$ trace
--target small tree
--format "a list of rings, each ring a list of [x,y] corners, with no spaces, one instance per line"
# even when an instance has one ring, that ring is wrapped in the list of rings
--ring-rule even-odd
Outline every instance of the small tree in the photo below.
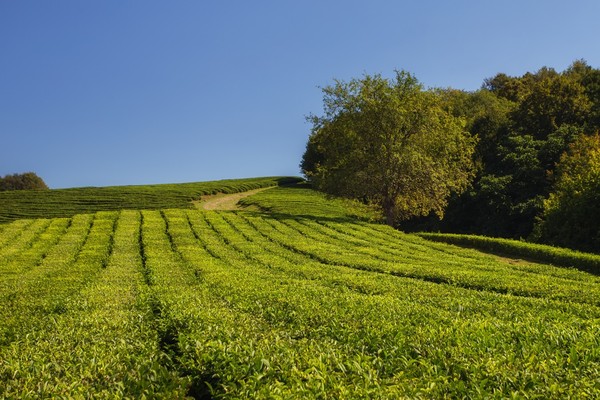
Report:
[[[44,181],[38,176],[32,172],[26,172],[28,173],[7,175],[0,179],[0,191],[15,190],[43,190],[48,188]]]
[[[582,136],[570,146],[569,150],[561,158],[556,170],[556,179],[553,191],[545,202],[542,220],[537,226],[535,234],[537,239],[554,245],[565,246],[588,251],[600,251],[600,135]]]
[[[348,82],[337,81],[334,85],[323,88],[324,116],[310,116],[313,127],[301,165],[305,175],[319,189],[332,194],[358,199],[378,205],[384,213],[387,223],[391,225],[414,216],[426,215],[433,211],[441,217],[451,192],[459,192],[465,189],[472,175],[472,156],[476,140],[465,131],[465,122],[444,111],[440,96],[434,92],[424,90],[415,77],[405,71],[397,71],[393,81],[381,77],[365,75],[362,79],[354,79]]]

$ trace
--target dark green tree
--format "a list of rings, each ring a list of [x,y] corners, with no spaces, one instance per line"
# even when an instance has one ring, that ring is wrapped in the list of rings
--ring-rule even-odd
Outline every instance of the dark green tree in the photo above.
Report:
[[[592,68],[583,60],[577,60],[567,70],[565,73],[572,78],[578,81],[584,88],[584,92],[591,103],[590,110],[586,117],[585,126],[585,130],[588,132],[595,132],[600,131],[600,70]]]
[[[582,136],[570,146],[569,151],[562,156],[556,171],[556,180],[549,198],[544,203],[544,210],[542,218],[536,228],[535,236],[537,240],[556,245],[569,247],[587,251],[600,251],[600,134],[590,136]]]
[[[512,116],[514,130],[518,133],[526,135],[532,135],[535,139],[544,140],[553,132],[564,125],[572,125],[583,126],[591,108],[591,103],[585,92],[585,88],[580,81],[567,73],[560,74],[552,69],[543,68],[534,75],[530,75],[526,78],[521,78],[527,88],[526,93],[519,103]]]
[[[450,89],[445,97],[454,115],[464,117],[467,121],[467,129],[479,138],[475,154],[477,173],[472,185],[460,196],[454,196],[450,201],[444,219],[437,224],[431,219],[424,225],[419,221],[411,221],[416,229],[432,229],[457,232],[479,233],[496,236],[517,237],[527,237],[531,233],[536,219],[543,210],[543,201],[549,196],[557,162],[570,144],[580,136],[597,130],[596,106],[600,110],[600,75],[583,61],[576,61],[565,71],[560,73],[550,68],[542,68],[536,72],[517,77],[500,74],[486,80],[482,89],[476,92],[458,94]]]

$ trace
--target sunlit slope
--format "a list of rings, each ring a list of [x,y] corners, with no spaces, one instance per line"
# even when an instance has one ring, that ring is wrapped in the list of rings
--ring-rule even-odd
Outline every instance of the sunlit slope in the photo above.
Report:
[[[600,279],[588,273],[495,256],[442,243],[435,243],[366,221],[366,214],[357,211],[302,188],[273,188],[243,201],[262,211],[204,211],[185,209],[104,212],[57,219],[19,220],[0,227],[0,397],[95,396],[101,398],[119,397],[206,398],[424,398],[597,397],[600,392]]]
[[[192,201],[197,200],[203,195],[218,193],[232,193],[245,191],[262,187],[274,186],[298,181],[298,178],[282,177],[267,177],[262,178],[239,179],[189,183],[128,186],[94,187],[37,191],[8,191],[0,192],[0,223],[25,218],[70,217],[77,214],[101,211],[115,211],[127,209],[193,208]]]
[[[328,196],[320,192],[311,189],[310,185],[304,182],[286,185],[275,190],[266,191],[241,200],[239,204],[252,210],[263,211],[273,216],[287,216],[302,217],[310,219],[325,219],[377,221],[382,219],[380,214],[373,209],[356,201]]]

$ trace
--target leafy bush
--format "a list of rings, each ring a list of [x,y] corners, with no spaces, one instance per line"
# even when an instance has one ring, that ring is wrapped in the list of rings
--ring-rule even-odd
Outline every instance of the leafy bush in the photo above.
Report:
[[[26,172],[28,173],[7,175],[0,179],[0,191],[19,190],[44,190],[49,188],[42,179],[33,172]]]

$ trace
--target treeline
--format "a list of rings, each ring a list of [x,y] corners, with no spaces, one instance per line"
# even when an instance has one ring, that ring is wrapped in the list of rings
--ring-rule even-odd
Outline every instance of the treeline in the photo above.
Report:
[[[561,72],[545,67],[535,72],[516,77],[501,73],[484,81],[481,89],[473,92],[450,89],[426,89],[409,73],[397,70],[395,79],[367,75],[323,88],[323,115],[310,115],[313,126],[301,164],[302,171],[315,188],[331,194],[353,198],[376,206],[382,211],[387,223],[408,231],[434,231],[476,234],[498,237],[519,238],[589,251],[600,251],[600,71],[580,59]]]
[[[600,130],[600,71],[580,59],[561,73],[545,66],[536,72],[515,77],[500,73],[485,81],[481,89],[474,92],[447,89],[439,91],[445,99],[447,110],[455,116],[464,118],[469,132],[479,140],[475,150],[476,175],[469,188],[463,194],[452,196],[441,220],[434,216],[415,218],[405,222],[402,227],[407,230],[429,230],[460,233],[472,233],[501,237],[522,238],[586,250],[600,251],[600,140],[597,135]]]
[[[0,178],[0,191],[19,190],[44,190],[49,188],[44,181],[39,176],[32,172],[26,172],[28,173],[16,174],[10,174]]]

